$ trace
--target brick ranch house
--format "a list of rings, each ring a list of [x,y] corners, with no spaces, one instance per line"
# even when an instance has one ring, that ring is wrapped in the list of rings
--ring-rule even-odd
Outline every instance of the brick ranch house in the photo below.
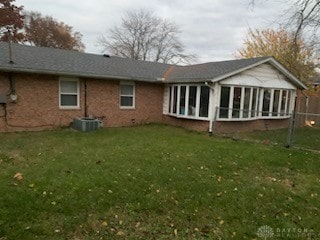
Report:
[[[70,125],[74,118],[79,117],[91,116],[101,119],[105,127],[114,127],[148,123],[164,123],[204,131],[212,131],[213,122],[219,131],[233,131],[272,128],[279,128],[287,126],[289,116],[294,108],[297,91],[307,89],[305,85],[289,72],[278,62],[273,57],[267,57],[226,61],[183,66],[132,60],[106,55],[98,55],[57,49],[36,47],[13,44],[10,52],[8,43],[0,42],[0,131],[38,130]]]

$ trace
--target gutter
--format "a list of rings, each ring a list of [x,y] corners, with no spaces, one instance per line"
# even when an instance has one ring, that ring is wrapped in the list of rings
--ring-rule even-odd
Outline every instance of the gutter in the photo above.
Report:
[[[18,68],[6,67],[2,67],[4,68],[0,68],[0,71],[16,73],[21,73],[40,74],[44,74],[61,76],[72,77],[92,78],[97,79],[102,79],[123,80],[128,80],[144,82],[161,83],[163,82],[155,78],[149,78],[129,77],[123,77],[114,75],[86,74],[81,73],[79,74],[67,72],[60,71],[40,70],[26,69]]]
[[[211,137],[213,134],[213,127],[214,119],[216,119],[216,116],[217,112],[215,109],[215,113],[211,116],[213,116],[209,121],[209,128],[208,132]],[[215,91],[214,87],[213,87],[208,83],[210,82],[205,82],[205,85],[209,87],[212,91],[213,94],[212,95],[214,94],[214,89]],[[210,95],[211,97],[211,94]]]

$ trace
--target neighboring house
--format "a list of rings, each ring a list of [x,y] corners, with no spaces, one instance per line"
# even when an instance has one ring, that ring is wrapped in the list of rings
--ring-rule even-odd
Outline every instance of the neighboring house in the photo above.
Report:
[[[102,120],[105,126],[113,127],[156,122],[175,125],[203,131],[211,131],[214,124],[218,131],[233,131],[272,128],[279,128],[287,126],[289,116],[294,107],[297,91],[305,89],[305,85],[284,68],[281,64],[271,57],[215,62],[186,66],[182,66],[140,61],[105,55],[97,55],[57,49],[36,47],[13,44],[11,54],[7,43],[1,42],[0,47],[0,131],[9,131],[47,128],[70,125],[74,118],[88,116],[96,117]]]
[[[307,90],[302,93],[304,94],[298,94],[298,99],[296,107],[296,125],[300,126],[304,126],[306,125],[311,126],[315,125],[319,127],[320,123],[320,74],[319,74],[309,81],[312,82]]]
[[[317,79],[312,83],[314,84],[312,84],[315,91],[318,91],[320,86],[320,74],[318,74]]]

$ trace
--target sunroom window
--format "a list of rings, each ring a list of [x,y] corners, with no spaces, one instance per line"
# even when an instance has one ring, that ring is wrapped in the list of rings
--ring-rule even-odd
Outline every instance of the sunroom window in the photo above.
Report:
[[[180,101],[179,110],[180,108],[179,113],[181,115],[185,115],[186,111],[186,86],[181,86],[180,89]]]
[[[230,87],[221,87],[220,107],[220,111],[219,114],[220,118],[228,118],[229,108],[230,91]]]
[[[258,89],[256,88],[252,88],[251,101],[251,114],[248,114],[252,117],[250,118],[254,118],[258,115],[256,110],[257,110],[259,104]]]
[[[209,112],[210,88],[206,86],[196,85],[172,85],[169,89],[169,114],[181,117],[192,118],[204,118],[204,119],[208,118]]]
[[[200,101],[200,109],[199,116],[202,117],[208,117],[209,101],[210,95],[210,91],[209,87],[205,86],[201,86]]]
[[[291,106],[290,101],[292,91],[287,89],[273,89],[252,87],[230,86],[222,86],[221,88],[219,112],[219,119],[255,119],[259,117],[266,118],[271,118],[284,117],[289,115],[291,111]]]
[[[243,104],[243,111],[242,116],[243,118],[247,118],[249,117],[250,105],[250,100],[252,88],[244,88],[244,95],[243,99],[244,103]]]
[[[239,87],[234,87],[233,101],[232,114],[232,118],[239,118],[240,116],[241,100],[241,88]]]
[[[195,116],[196,114],[196,108],[197,92],[197,87],[195,86],[190,86],[189,89],[189,93],[188,106],[189,104],[188,109],[188,116]]]
[[[265,89],[263,92],[263,101],[262,112],[262,116],[269,116],[270,110],[271,93],[271,89]]]

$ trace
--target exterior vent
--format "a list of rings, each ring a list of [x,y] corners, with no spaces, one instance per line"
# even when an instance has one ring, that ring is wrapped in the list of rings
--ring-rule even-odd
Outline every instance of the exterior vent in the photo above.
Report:
[[[94,131],[100,128],[101,126],[102,125],[100,120],[92,118],[75,118],[73,121],[72,127],[77,130],[80,131],[85,132]]]

